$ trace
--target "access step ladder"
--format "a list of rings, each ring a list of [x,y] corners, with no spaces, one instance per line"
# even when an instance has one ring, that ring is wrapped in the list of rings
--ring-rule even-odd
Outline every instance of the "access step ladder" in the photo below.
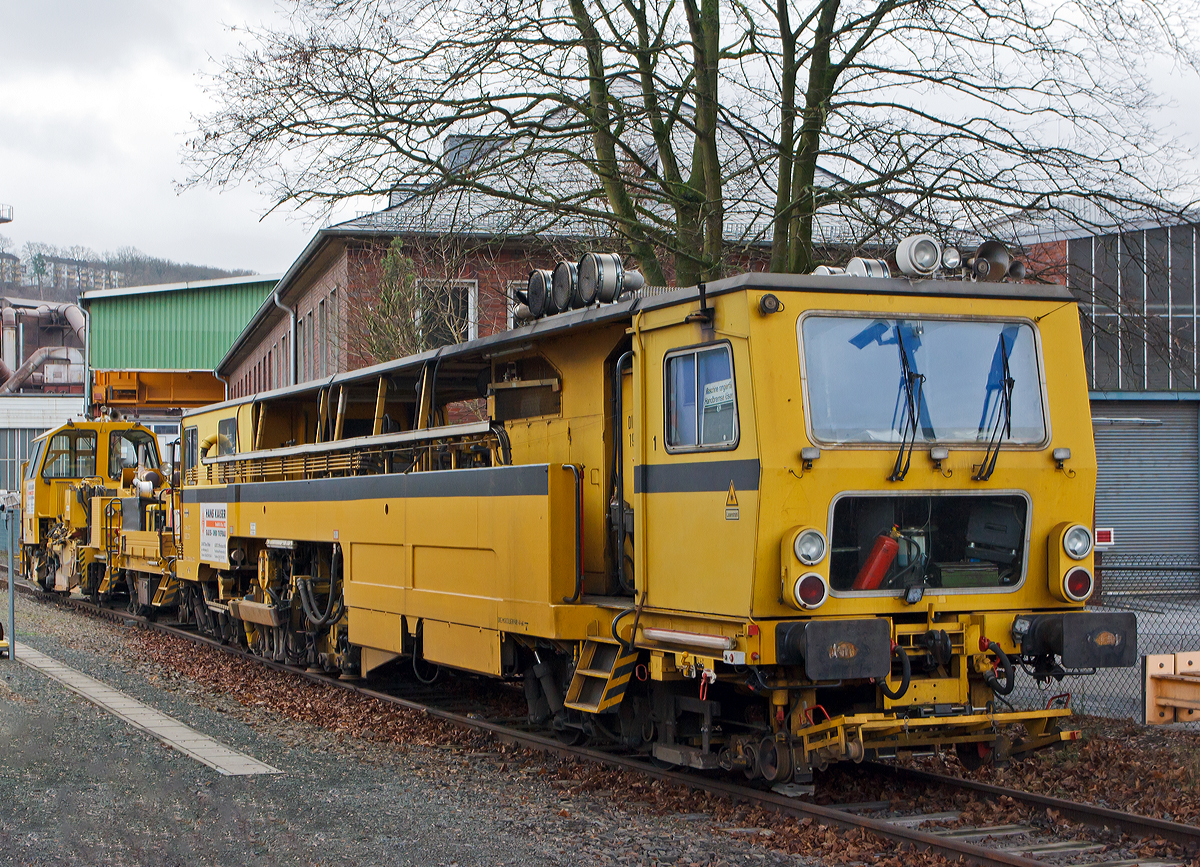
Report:
[[[575,710],[590,713],[600,713],[616,707],[621,701],[635,668],[638,654],[636,650],[626,653],[620,645],[588,640],[584,645],[566,697],[565,707]]]

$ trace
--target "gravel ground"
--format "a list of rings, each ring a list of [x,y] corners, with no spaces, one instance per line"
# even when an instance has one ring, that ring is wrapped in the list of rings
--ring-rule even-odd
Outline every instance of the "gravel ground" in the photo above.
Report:
[[[534,763],[513,760],[493,744],[412,744],[402,747],[336,735],[304,722],[284,718],[155,670],[131,652],[136,646],[118,626],[18,598],[18,639],[284,772],[276,776],[224,777],[137,731],[28,667],[0,660],[0,791],[14,794],[13,802],[0,808],[0,864],[324,865],[757,864],[819,864],[756,844],[773,832],[719,823],[710,813],[664,813],[588,791]]]
[[[0,746],[0,787],[13,778],[26,794],[10,821],[0,808],[0,863],[509,864],[870,864],[876,867],[945,864],[942,858],[905,852],[860,833],[840,833],[807,819],[801,822],[629,772],[567,762],[497,744],[485,735],[468,733],[421,714],[238,660],[226,654],[154,632],[129,629],[23,599],[18,638],[287,773],[281,777],[224,778],[110,718],[29,669],[0,662]],[[986,769],[972,776],[1189,822],[1200,802],[1200,741],[1191,733],[1084,718],[1084,740],[1063,750],[1044,752],[1002,771]],[[942,790],[911,791],[895,778],[848,766],[823,774],[817,800],[826,804],[886,799],[899,811],[962,810],[961,824],[1029,823],[1042,827],[1058,824],[1057,817]],[[1175,858],[1200,867],[1195,852],[1113,838],[1102,857]],[[942,772],[962,773],[955,759],[943,755],[933,763]]]

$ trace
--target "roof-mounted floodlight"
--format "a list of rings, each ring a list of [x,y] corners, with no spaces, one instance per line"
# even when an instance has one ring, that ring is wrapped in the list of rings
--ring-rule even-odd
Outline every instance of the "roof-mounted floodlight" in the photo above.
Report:
[[[812,273],[813,275],[824,276],[838,276],[846,274],[846,269],[844,268],[834,266],[820,265],[815,268]]]
[[[885,260],[856,257],[847,262],[846,275],[851,276],[874,278],[885,278],[890,277],[890,270]]]
[[[610,303],[626,292],[636,291],[646,285],[643,275],[635,270],[626,270],[620,255],[613,253],[601,253],[589,252],[584,255],[578,265],[578,274],[579,292],[586,305],[596,301],[603,303]]]
[[[907,276],[930,276],[940,267],[942,256],[942,244],[929,234],[918,234],[904,238],[898,246],[896,253],[896,261],[901,272]]]
[[[546,312],[551,313],[563,312],[571,307],[579,307],[583,306],[578,294],[577,266],[572,262],[560,261],[555,267],[553,273],[550,297],[552,301],[552,308]]]
[[[994,240],[983,241],[977,250],[974,256],[967,260],[967,264],[971,271],[971,275],[977,280],[989,282],[999,282],[1006,277],[1012,260],[1007,248],[1002,242]]]
[[[959,250],[954,247],[948,246],[943,249],[942,256],[942,267],[947,270],[951,271],[955,271],[960,267],[962,260]]]
[[[552,274],[549,270],[533,270],[530,274],[527,285],[526,294],[526,299],[530,313],[533,318],[539,318],[547,312],[547,305],[551,294]]]

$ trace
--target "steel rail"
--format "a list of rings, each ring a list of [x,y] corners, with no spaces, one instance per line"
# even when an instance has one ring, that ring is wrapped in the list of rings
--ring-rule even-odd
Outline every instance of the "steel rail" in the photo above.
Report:
[[[657,767],[641,759],[602,752],[586,747],[568,745],[554,738],[528,732],[371,689],[356,683],[276,662],[194,632],[164,624],[120,610],[105,608],[84,600],[52,596],[18,583],[18,589],[40,600],[65,605],[101,617],[188,640],[323,685],[332,686],[392,705],[410,709],[465,729],[486,732],[502,742],[566,758],[583,759],[612,769],[626,770],[707,793],[720,795],[785,815],[811,819],[821,824],[851,831],[861,830],[904,847],[935,853],[981,867],[1045,867],[1045,863],[1013,853],[996,850],[824,806],[803,802],[771,792]],[[1155,822],[1190,832],[1188,827],[1145,817],[1130,816],[1106,811],[1125,818],[1129,828],[1154,827],[1152,834],[1161,834]],[[1062,814],[1079,815],[1102,809],[1083,804],[1047,799],[1063,805]],[[908,773],[926,774],[931,782],[957,785],[965,781],[904,769]],[[1042,797],[988,786],[997,793],[1016,798]],[[1200,831],[1186,838],[1186,842],[1196,842],[1200,837]],[[891,766],[877,765],[880,769],[891,772]]]
[[[891,775],[903,775],[915,781],[954,788],[996,798],[1005,796],[1031,807],[1054,810],[1063,817],[1090,827],[1105,828],[1117,828],[1132,837],[1146,838],[1157,836],[1174,843],[1200,848],[1200,828],[1158,818],[1123,812],[1105,807],[1064,800],[1059,798],[1003,787],[987,783],[944,775],[924,770],[871,762],[866,764]]]

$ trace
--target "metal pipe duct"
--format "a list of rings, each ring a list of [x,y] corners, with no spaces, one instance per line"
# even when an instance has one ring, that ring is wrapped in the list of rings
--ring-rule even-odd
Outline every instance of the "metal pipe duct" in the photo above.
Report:
[[[64,319],[69,326],[74,332],[81,345],[87,345],[87,324],[85,314],[77,305],[67,302],[46,302],[38,307],[34,312],[43,324],[56,324],[60,318]]]
[[[17,353],[17,311],[11,307],[5,307],[2,312],[2,347],[0,351],[0,359],[7,370],[6,379],[11,376],[13,371],[18,364]]]
[[[28,359],[0,386],[0,395],[12,394],[23,385],[43,363],[52,357],[70,362],[70,347],[41,347],[30,355]]]

